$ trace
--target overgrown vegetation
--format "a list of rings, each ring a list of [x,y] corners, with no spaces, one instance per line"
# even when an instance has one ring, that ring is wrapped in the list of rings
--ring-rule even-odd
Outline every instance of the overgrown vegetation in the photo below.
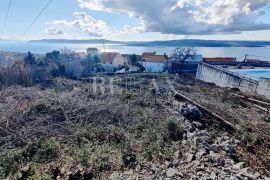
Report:
[[[140,89],[130,87],[126,89],[120,86],[116,86],[115,93],[122,92],[125,93],[111,94],[93,93],[91,87],[92,82],[87,83],[83,82],[57,78],[48,87],[43,90],[36,89],[36,86],[26,88],[26,87],[9,88],[5,89],[1,92],[1,110],[0,127],[6,129],[1,135],[0,145],[1,149],[1,158],[4,159],[0,165],[2,177],[13,176],[16,174],[26,174],[28,178],[32,177],[36,175],[49,177],[53,175],[60,176],[61,174],[57,169],[65,168],[67,172],[71,170],[73,166],[80,167],[88,173],[92,177],[96,177],[103,172],[107,172],[129,168],[135,168],[137,164],[144,159],[156,161],[163,161],[167,159],[171,159],[175,144],[173,142],[179,140],[180,131],[178,123],[176,129],[169,129],[166,125],[168,117],[170,113],[159,103],[152,100],[157,97],[149,89],[148,84]],[[23,167],[27,167],[27,173],[24,172]],[[175,135],[172,140],[170,136],[170,133]],[[8,165],[11,161],[14,162],[12,166]],[[8,155],[9,149],[14,149]],[[54,173],[51,168],[52,163],[54,168]],[[46,168],[46,173],[40,173]],[[146,91],[140,95],[139,91]],[[78,172],[80,168],[75,168]],[[83,176],[82,172],[79,173]]]
[[[182,155],[186,149],[190,149],[189,144],[181,144],[184,137],[183,119],[173,113],[176,108],[169,97],[170,87],[165,84],[167,76],[155,74],[143,74],[141,75],[131,75],[132,79],[128,81],[121,79],[121,76],[112,76],[115,88],[114,94],[110,94],[110,85],[108,81],[104,82],[104,93],[99,92],[93,93],[93,85],[94,81],[90,79],[86,82],[67,79],[62,77],[54,78],[50,81],[48,86],[35,86],[25,87],[17,85],[3,89],[0,93],[0,179],[22,176],[26,179],[53,179],[60,178],[71,179],[77,177],[99,178],[116,171],[123,171],[149,165],[146,163],[163,164],[167,161],[172,162],[176,153]],[[181,79],[176,79],[176,89],[181,90],[178,86],[189,86],[190,92],[194,95],[199,92],[200,97],[204,94],[210,95],[206,98],[211,98],[210,93],[221,94],[218,90],[211,85],[204,85],[204,89],[198,88],[200,83],[189,77]],[[246,123],[242,125],[243,129],[238,132],[240,139],[246,145],[258,144],[258,139],[263,142],[256,131],[250,131]],[[154,77],[160,86],[158,90],[149,85]],[[189,117],[191,122],[203,117],[199,116]],[[231,103],[231,101],[224,101],[220,100],[224,103]],[[208,106],[214,110],[217,106]],[[52,57],[58,56],[56,52]],[[231,107],[226,104],[226,108]]]
[[[36,59],[35,55],[30,52],[28,52],[27,56],[22,60],[18,60],[15,64],[4,67],[4,66],[0,67],[0,86],[3,88],[11,85],[15,85],[30,86],[38,84],[44,84],[47,86],[52,82],[53,78],[58,77],[64,77],[74,79],[91,76],[94,73],[100,71],[100,60],[98,56],[93,56],[79,57],[76,53],[71,51],[67,49],[64,49],[60,51],[54,51],[47,53],[44,57],[40,56]]]

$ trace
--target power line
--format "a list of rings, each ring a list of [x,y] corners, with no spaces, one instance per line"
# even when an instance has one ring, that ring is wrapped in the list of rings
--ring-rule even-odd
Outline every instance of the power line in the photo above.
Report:
[[[46,4],[41,10],[38,15],[34,18],[32,22],[27,28],[22,35],[22,36],[26,36],[25,35],[31,28],[38,19],[43,13],[45,11],[52,1],[53,0],[49,0]]]
[[[5,29],[7,20],[11,6],[11,2],[13,1],[9,0],[8,8],[4,17],[4,20],[1,32],[1,34],[3,34]]]

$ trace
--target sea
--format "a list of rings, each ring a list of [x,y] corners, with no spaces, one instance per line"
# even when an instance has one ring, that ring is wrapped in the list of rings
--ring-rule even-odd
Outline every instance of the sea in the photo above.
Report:
[[[270,69],[242,69],[238,70],[238,69],[236,70],[229,70],[231,71],[238,74],[250,77],[254,79],[265,78],[270,78]]]
[[[158,46],[152,47],[130,46],[118,44],[79,44],[69,43],[65,44],[51,43],[41,43],[19,42],[0,42],[0,51],[25,52],[29,51],[36,54],[44,54],[51,51],[56,50],[60,50],[64,48],[67,48],[74,51],[79,52],[85,52],[86,49],[90,47],[94,47],[98,48],[101,52],[118,52],[122,54],[136,54],[140,55],[144,52],[154,52],[154,51],[158,54],[162,54],[166,53],[166,54],[170,55],[176,47],[162,47]],[[255,58],[265,60],[270,60],[270,47],[194,47],[198,50],[197,54],[201,54],[205,57],[236,57],[238,61],[242,61],[246,54]],[[264,77],[265,78],[270,78],[270,70],[266,69],[267,70],[238,70],[237,73],[245,75],[256,78]]]

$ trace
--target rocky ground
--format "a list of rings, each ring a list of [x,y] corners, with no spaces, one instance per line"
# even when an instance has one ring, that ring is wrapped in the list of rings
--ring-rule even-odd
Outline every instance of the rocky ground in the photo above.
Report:
[[[261,175],[250,167],[247,166],[245,162],[239,162],[236,148],[241,142],[235,138],[227,136],[225,132],[218,135],[213,134],[205,129],[205,122],[200,118],[186,118],[187,115],[200,114],[200,112],[196,107],[183,105],[180,109],[178,120],[182,123],[185,130],[184,137],[181,143],[182,148],[174,152],[173,158],[171,161],[167,161],[163,164],[153,164],[145,162],[144,165],[139,165],[133,170],[122,172],[114,172],[108,179],[177,179],[230,179],[267,179],[267,177]]]
[[[103,85],[103,78],[96,81],[92,79],[81,81],[74,81],[63,79],[55,79],[49,87],[38,86],[30,87],[10,87],[3,89],[0,93],[0,179],[143,179],[266,179],[270,176],[269,171],[269,123],[265,120],[269,113],[255,106],[250,102],[234,97],[233,94],[243,95],[240,91],[215,87],[213,84],[209,84],[194,80],[194,77],[186,76],[168,75],[138,74],[138,75],[102,77],[106,79]],[[172,88],[204,106],[227,120],[235,126],[236,131],[232,132],[213,116],[199,109],[184,99],[175,99],[171,90]],[[103,86],[104,92],[100,91],[93,93],[96,84]],[[262,100],[267,101],[260,97],[252,97]],[[114,82],[112,91],[110,82]]]

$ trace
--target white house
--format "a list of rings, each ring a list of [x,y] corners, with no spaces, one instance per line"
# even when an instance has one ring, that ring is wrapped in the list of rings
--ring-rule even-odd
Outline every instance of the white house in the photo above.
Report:
[[[166,62],[168,58],[165,54],[163,55],[156,55],[155,52],[153,53],[143,53],[143,59],[142,64],[145,69],[145,72],[154,73],[160,73],[164,71],[165,66],[165,62]]]

